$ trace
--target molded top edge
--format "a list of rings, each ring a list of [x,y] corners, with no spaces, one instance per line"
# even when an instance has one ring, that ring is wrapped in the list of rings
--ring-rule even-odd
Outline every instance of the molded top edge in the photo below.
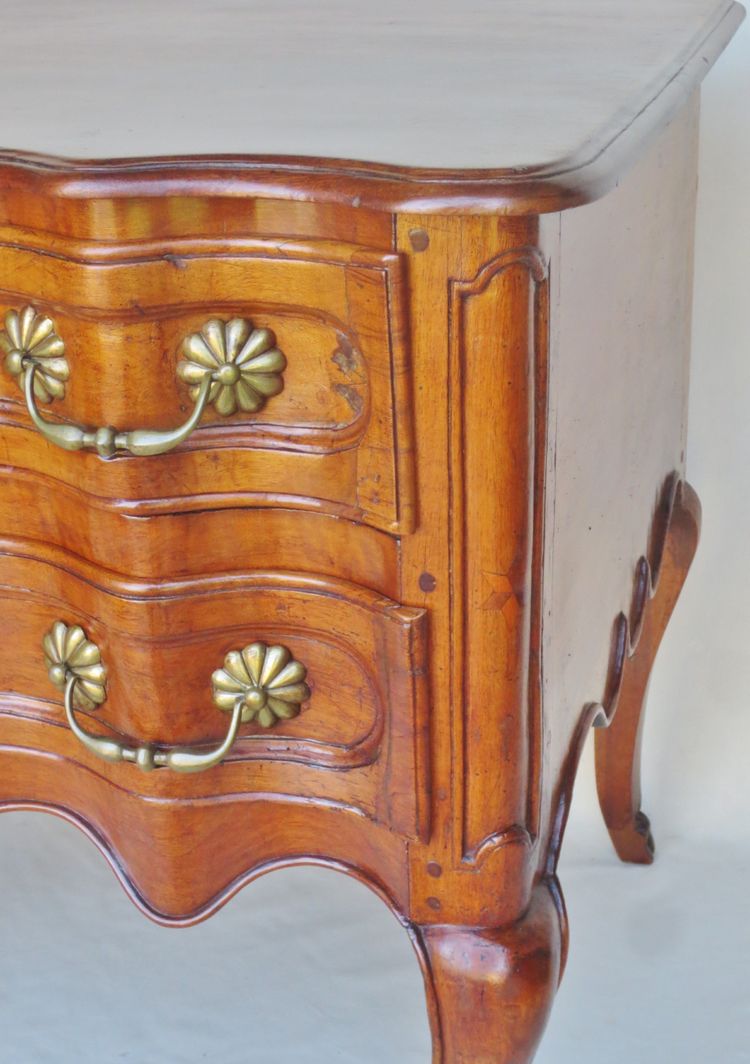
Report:
[[[0,151],[1,182],[29,187],[40,193],[75,198],[168,195],[253,196],[345,204],[381,210],[432,213],[545,213],[579,205],[604,195],[694,91],[740,25],[745,9],[732,0],[665,0],[652,14],[646,0],[602,0],[596,9],[590,0],[542,0],[525,16],[519,0],[473,0],[463,22],[449,20],[447,2],[436,0],[439,17],[431,22],[426,6],[421,30],[435,34],[430,70],[435,77],[448,50],[447,31],[474,20],[473,34],[462,41],[467,64],[486,21],[499,33],[482,62],[499,65],[516,50],[521,56],[491,98],[470,95],[477,88],[469,77],[468,96],[440,94],[431,109],[422,82],[409,83],[415,102],[360,133],[338,127],[357,120],[357,107],[343,108],[329,124],[322,116],[319,134],[298,136],[300,116],[266,138],[264,121],[248,122],[247,140],[274,146],[287,144],[350,146],[406,159],[403,164],[315,154],[186,154],[84,159],[9,150]],[[79,145],[72,120],[60,117],[55,136],[44,137],[50,119],[38,122],[31,116],[25,124],[33,143]],[[569,34],[556,55],[548,35],[556,27],[562,40],[569,25],[593,27],[583,40]],[[378,100],[362,99],[359,119],[373,118]],[[282,125],[291,103],[286,97],[276,101],[274,114]],[[381,47],[394,46],[387,19],[380,22]],[[502,167],[478,165],[488,152],[511,163]],[[150,142],[135,134],[118,141],[128,147]],[[414,135],[397,138],[393,131],[411,121]],[[286,58],[295,45],[280,39],[280,56]],[[89,138],[93,146],[110,144],[105,133]],[[611,42],[620,30],[629,38],[623,46]],[[167,136],[154,142],[170,148],[175,139]],[[440,136],[454,143],[441,155]],[[488,131],[495,129],[494,145],[486,146]],[[521,66],[529,66],[526,80],[518,80]],[[295,7],[299,0],[283,0],[282,8]],[[386,53],[376,50],[373,62],[383,61]],[[0,78],[14,75],[12,61]],[[328,0],[324,8],[335,8],[342,0]],[[335,82],[324,78],[328,90],[335,91]],[[580,67],[569,73],[577,55]]]

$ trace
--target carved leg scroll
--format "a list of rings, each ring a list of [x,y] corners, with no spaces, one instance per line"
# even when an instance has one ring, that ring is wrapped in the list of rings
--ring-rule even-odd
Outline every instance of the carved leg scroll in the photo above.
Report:
[[[422,957],[433,1030],[433,1064],[529,1064],[541,1039],[560,978],[565,927],[557,885],[540,884],[535,890],[529,910],[519,922],[504,928],[492,929],[435,926],[414,929]]]
[[[653,597],[645,606],[642,626],[635,651],[625,665],[615,716],[609,727],[596,732],[596,773],[598,794],[605,821],[617,853],[623,861],[648,864],[653,861],[654,849],[649,820],[641,810],[640,753],[643,713],[652,666],[666,627],[684,582],[698,543],[701,511],[697,495],[689,485],[682,483],[677,489],[666,534],[660,570]]]

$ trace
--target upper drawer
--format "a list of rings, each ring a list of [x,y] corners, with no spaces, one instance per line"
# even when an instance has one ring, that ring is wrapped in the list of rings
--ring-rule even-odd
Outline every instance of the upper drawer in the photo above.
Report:
[[[28,306],[50,319],[63,344],[68,376],[63,395],[52,400],[37,387],[40,417],[86,428],[171,430],[187,422],[199,391],[177,373],[179,363],[193,362],[184,375],[198,381],[202,347],[218,349],[230,368],[215,374],[207,404],[191,433],[170,452],[146,457],[118,453],[106,461],[94,451],[67,452],[45,441],[26,411],[17,356],[0,376],[0,420],[7,463],[41,472],[100,497],[121,499],[137,513],[139,501],[161,499],[172,509],[203,508],[206,504],[299,507],[351,517],[388,531],[405,532],[412,528],[414,511],[409,378],[405,334],[403,265],[399,255],[338,243],[235,239],[219,245],[195,238],[179,243],[178,253],[147,244],[112,247],[80,244],[64,253],[43,247],[0,245],[0,312],[19,311]],[[6,351],[18,345],[18,329],[10,322],[3,337]],[[251,404],[239,394],[246,380],[259,388]],[[237,374],[253,356],[261,378]],[[256,354],[245,350],[250,336],[255,337]],[[44,358],[38,358],[37,379],[44,371]]]

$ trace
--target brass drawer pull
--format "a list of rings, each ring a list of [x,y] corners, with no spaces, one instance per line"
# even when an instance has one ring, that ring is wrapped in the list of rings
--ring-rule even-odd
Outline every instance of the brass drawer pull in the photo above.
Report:
[[[140,456],[161,454],[173,449],[193,432],[208,405],[212,405],[221,416],[230,416],[238,410],[251,414],[260,410],[268,399],[282,391],[286,358],[276,346],[274,334],[266,328],[254,328],[250,320],[237,318],[226,321],[211,319],[182,342],[183,357],[176,367],[177,376],[189,385],[194,407],[186,422],[171,430],[138,429],[120,432],[111,427],[85,428],[76,425],[46,421],[39,412],[38,402],[49,403],[64,397],[70,370],[63,341],[56,331],[54,322],[28,306],[19,311],[11,310],[6,314],[4,330],[0,332],[0,347],[6,352],[5,367],[23,390],[29,414],[35,426],[48,441],[66,450],[95,449],[102,458],[108,458],[121,451]]]
[[[288,650],[281,646],[254,642],[240,651],[232,651],[226,655],[223,668],[214,672],[212,679],[213,701],[224,712],[231,711],[239,698],[243,705],[242,722],[256,720],[263,727],[272,727],[280,720],[292,718],[299,714],[301,704],[310,697],[310,690],[305,682],[307,667],[294,659]]]
[[[106,699],[107,668],[102,661],[99,647],[88,639],[81,626],[69,626],[58,619],[42,640],[49,678],[56,687],[64,692],[64,706],[68,723],[75,736],[94,755],[109,762],[131,761],[145,772],[164,767],[179,772],[196,772],[206,770],[220,764],[235,743],[241,723],[254,720],[266,727],[274,726],[278,719],[296,717],[303,702],[311,696],[305,681],[306,667],[293,659],[285,647],[254,643],[240,651],[232,651],[226,656],[224,669],[218,670],[212,676],[213,699],[219,709],[232,713],[228,731],[220,745],[209,751],[187,747],[165,747],[146,744],[131,746],[121,741],[89,733],[80,726],[75,715],[75,709],[96,710]]]

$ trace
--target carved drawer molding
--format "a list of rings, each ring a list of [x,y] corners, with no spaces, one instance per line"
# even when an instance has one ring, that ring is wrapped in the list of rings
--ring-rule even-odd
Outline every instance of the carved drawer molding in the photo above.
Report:
[[[149,244],[108,249],[105,243],[82,248],[56,240],[53,260],[43,242],[33,246],[0,242],[0,277],[14,277],[14,291],[0,291],[0,310],[7,323],[3,336],[8,374],[0,378],[0,434],[20,475],[49,472],[50,462],[44,441],[25,433],[30,423],[12,376],[22,384],[30,366],[34,370],[28,402],[37,405],[37,430],[46,424],[62,446],[92,447],[108,458],[119,448],[152,455],[158,447],[153,435],[175,426],[171,445],[179,450],[147,465],[130,461],[102,464],[87,459],[53,464],[57,480],[138,511],[141,501],[162,498],[162,508],[202,508],[218,505],[283,506],[352,517],[387,531],[408,532],[413,526],[415,510],[410,376],[405,331],[404,269],[400,255],[324,241],[283,245],[258,239],[233,240],[230,248],[184,238],[167,257]],[[208,395],[202,395],[185,342],[209,329],[224,330],[243,319],[282,354],[255,379],[252,394],[264,401],[235,397],[249,379],[222,381],[218,367]],[[53,324],[66,360],[64,385],[45,374],[43,359],[25,358],[7,332],[26,312]],[[92,426],[84,440],[75,435],[74,425]],[[135,423],[142,433],[126,433]],[[176,372],[189,385],[175,383]],[[196,403],[201,409],[185,421]]]

